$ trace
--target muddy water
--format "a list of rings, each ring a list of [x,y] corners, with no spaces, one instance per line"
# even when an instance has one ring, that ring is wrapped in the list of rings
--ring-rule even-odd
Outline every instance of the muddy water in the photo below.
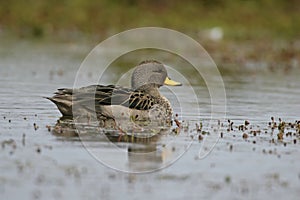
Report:
[[[103,131],[96,132],[86,128],[86,133],[78,137],[55,136],[52,131],[60,115],[55,106],[42,97],[51,95],[58,87],[72,87],[79,65],[93,45],[69,43],[59,43],[28,41],[6,41],[0,48],[0,141],[2,146],[0,153],[0,199],[142,199],[199,199],[203,198],[214,199],[283,199],[298,199],[300,192],[300,140],[295,127],[286,126],[283,140],[278,140],[278,129],[271,120],[272,115],[278,126],[279,119],[293,123],[300,118],[299,114],[300,108],[300,81],[298,72],[288,74],[259,72],[258,68],[250,73],[223,75],[227,98],[227,113],[226,120],[210,124],[210,97],[203,83],[195,84],[200,106],[200,116],[196,115],[192,112],[184,112],[180,113],[180,121],[184,120],[185,129],[177,133],[171,130],[157,138],[141,142],[130,143],[131,137],[125,142],[110,142]],[[187,111],[193,110],[195,106],[187,93],[188,89],[184,86],[175,89]],[[218,140],[209,155],[202,159],[198,159],[199,151],[205,142],[213,144]],[[172,98],[172,92],[166,88],[161,91],[172,100],[175,111],[180,112],[175,98]],[[243,125],[246,119],[250,124],[240,131],[238,126]],[[118,170],[134,172],[152,172],[139,174],[133,173],[125,173]],[[88,73],[82,76],[88,80],[94,74]],[[197,131],[196,123],[203,126],[201,131]],[[290,131],[292,135],[286,135]]]

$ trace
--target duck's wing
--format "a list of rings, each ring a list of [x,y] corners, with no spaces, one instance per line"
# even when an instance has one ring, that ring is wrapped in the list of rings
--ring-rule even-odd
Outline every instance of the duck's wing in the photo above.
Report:
[[[129,108],[133,109],[142,110],[147,110],[151,109],[154,104],[157,103],[157,99],[152,96],[148,94],[143,91],[135,91],[131,93],[129,101]]]
[[[89,86],[76,89],[64,88],[58,89],[58,90],[53,97],[45,97],[55,103],[60,111],[64,116],[72,116],[72,107],[76,106],[81,109],[92,112],[94,109],[98,110],[101,106],[120,105],[127,107],[131,109],[143,110],[147,110],[151,108],[155,102],[155,98],[148,94],[142,91],[135,91],[129,88],[119,86],[111,85],[93,85]]]
[[[112,85],[102,86],[104,85],[97,85],[95,92],[95,104],[100,106],[119,105],[129,107],[129,105],[130,95],[134,92],[132,89],[124,87]]]
[[[156,99],[150,95],[145,93],[144,91],[136,90],[135,91],[131,89],[123,87],[111,85],[107,85],[109,86],[98,86],[96,90],[95,97],[96,103],[101,106],[102,105],[121,105],[127,107],[131,109],[144,110],[149,110],[154,104]]]

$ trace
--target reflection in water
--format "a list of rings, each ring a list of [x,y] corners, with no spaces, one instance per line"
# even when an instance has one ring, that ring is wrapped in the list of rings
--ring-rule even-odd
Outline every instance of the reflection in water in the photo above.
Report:
[[[74,119],[74,120],[70,117],[64,116],[58,119],[52,131],[53,134],[57,136],[70,137],[79,137],[82,139],[86,138],[86,136],[91,135],[104,135],[109,141],[114,142],[119,142],[142,143],[148,143],[157,141],[159,139],[160,135],[165,134],[171,131],[171,127],[153,126],[148,126],[140,127],[137,129],[133,129],[137,127],[137,126],[130,129],[126,129],[127,132],[124,132],[124,129],[121,129],[117,126],[115,126],[113,120],[111,121],[106,120],[106,124],[103,126],[101,119],[100,121],[86,117],[82,117]],[[111,124],[108,129],[107,123]]]
[[[140,171],[144,171],[153,170],[161,168],[161,164],[163,163],[163,154],[158,148],[157,142],[152,144],[139,146],[135,145],[132,145],[128,147],[128,165],[131,170],[139,172]]]
[[[57,120],[57,122],[52,130],[52,133],[57,136],[72,137],[77,137],[79,136],[74,125],[74,123],[72,123],[72,118],[65,117],[61,117],[61,118]]]
[[[73,141],[78,139],[82,142],[83,146],[90,152],[95,159],[107,166],[122,171],[128,171],[137,173],[154,171],[160,169],[169,165],[179,158],[187,149],[188,145],[185,143],[178,143],[182,138],[180,139],[178,134],[173,131],[171,127],[159,127],[155,130],[147,128],[133,132],[127,132],[125,133],[117,129],[105,129],[100,126],[98,121],[85,121],[86,119],[78,119],[74,120],[66,117],[61,117],[57,122],[55,126],[52,130],[52,133],[61,139]]]

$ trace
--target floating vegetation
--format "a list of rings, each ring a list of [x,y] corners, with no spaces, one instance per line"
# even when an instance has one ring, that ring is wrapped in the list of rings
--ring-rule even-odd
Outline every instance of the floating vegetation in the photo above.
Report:
[[[5,140],[1,142],[1,146],[3,150],[6,146],[10,146],[13,148],[11,149],[16,149],[17,147],[16,141],[13,139],[7,139],[9,140]]]
[[[41,148],[39,147],[37,147],[36,150],[37,153],[41,153]]]
[[[46,127],[49,133],[50,131],[51,133],[51,126],[50,125],[46,125]]]
[[[233,146],[234,145],[230,144],[229,149],[231,152],[233,150]]]
[[[229,184],[231,181],[231,177],[230,176],[226,176],[225,179],[225,183]]]
[[[81,136],[85,131],[85,134],[99,132],[97,133],[105,134],[111,141],[118,142],[133,142],[142,141],[141,138],[146,138],[157,137],[162,133],[176,136],[177,135],[184,134],[193,139],[197,139],[201,141],[208,137],[224,138],[227,140],[231,138],[239,142],[241,138],[246,142],[253,145],[260,144],[266,140],[269,144],[288,146],[290,144],[297,144],[297,142],[300,138],[300,121],[290,122],[286,122],[280,118],[276,121],[274,117],[270,117],[271,121],[266,123],[265,127],[256,125],[245,119],[242,124],[229,119],[224,122],[218,120],[215,124],[203,123],[203,121],[197,122],[180,121],[177,114],[175,117],[173,126],[167,129],[162,127],[157,131],[150,129],[137,129],[127,130],[125,133],[122,128],[116,129],[113,128],[109,129],[103,129],[99,128],[99,125],[91,124],[77,123],[76,128],[74,122],[70,119],[65,119],[63,118],[58,120],[56,125],[52,127],[50,125],[46,125],[47,130],[52,133],[59,136],[75,137],[79,137],[79,128]],[[230,144],[229,149],[231,152],[233,149],[233,144]],[[35,131],[39,127],[34,123]],[[225,125],[227,121],[227,126]]]
[[[251,125],[249,120],[245,120],[243,124],[238,125],[234,126],[234,123],[231,119],[227,120],[228,124],[226,129],[228,133],[224,132],[229,136],[235,139],[234,140],[238,139],[239,134],[244,140],[253,144],[257,144],[259,142],[269,141],[270,144],[287,146],[287,145],[291,144],[295,145],[300,138],[300,121],[291,122],[287,122],[278,117],[278,122],[274,117],[270,117],[271,121],[266,123],[266,127]],[[267,152],[264,148],[262,151],[264,153],[273,154],[274,151]],[[220,134],[220,138],[223,138],[225,134],[222,131]],[[234,146],[230,145],[230,150],[231,152]],[[220,124],[220,122],[217,123]]]
[[[36,123],[33,123],[34,130],[36,131],[39,127],[39,125],[38,127]]]
[[[198,135],[198,140],[201,141],[203,140],[203,136],[202,135]]]
[[[248,138],[248,134],[247,133],[243,133],[242,137],[244,138],[242,139],[247,139]]]

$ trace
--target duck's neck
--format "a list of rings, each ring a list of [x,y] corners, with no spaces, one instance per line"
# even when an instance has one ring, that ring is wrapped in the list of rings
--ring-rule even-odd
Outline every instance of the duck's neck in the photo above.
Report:
[[[154,85],[144,85],[146,86],[142,86],[140,89],[144,91],[146,92],[144,93],[150,94],[152,96],[156,97],[160,97],[161,95],[159,91],[158,86]]]
[[[152,96],[156,97],[160,97],[161,95],[158,89],[159,88],[151,88],[151,89],[144,91],[147,93],[151,95]]]

